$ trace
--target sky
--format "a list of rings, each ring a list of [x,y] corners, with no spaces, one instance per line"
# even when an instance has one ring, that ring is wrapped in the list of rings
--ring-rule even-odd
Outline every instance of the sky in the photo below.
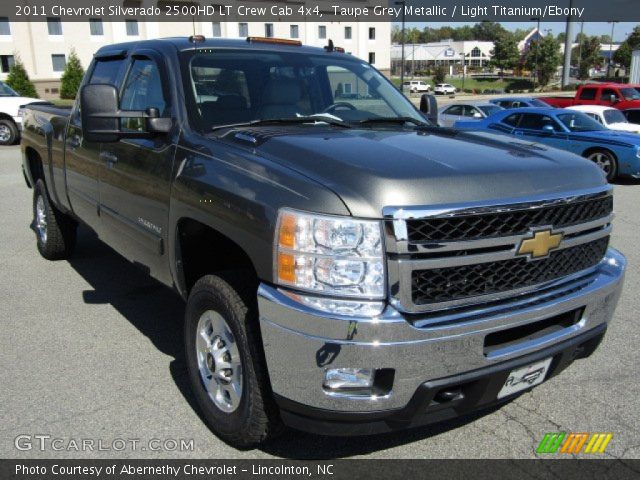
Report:
[[[611,35],[611,24],[606,22],[584,22],[584,27],[583,32],[588,35]],[[615,24],[614,33],[614,42],[623,41],[638,23],[636,22],[620,22]],[[427,26],[438,28],[444,26],[450,26],[473,25],[478,22],[423,22],[407,22],[407,28],[415,27],[421,29]],[[540,28],[543,32],[547,29],[551,29],[554,35],[565,31],[565,22],[542,22]],[[519,28],[526,29],[530,29],[536,26],[535,22],[503,22],[502,25],[509,30],[515,30]],[[574,22],[573,27],[573,38],[580,30],[580,22]]]

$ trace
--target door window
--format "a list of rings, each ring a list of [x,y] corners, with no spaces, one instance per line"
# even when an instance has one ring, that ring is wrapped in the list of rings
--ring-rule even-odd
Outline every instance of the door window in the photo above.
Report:
[[[459,105],[454,105],[445,110],[443,113],[447,115],[462,116],[463,114],[463,107]]]
[[[160,116],[163,116],[166,105],[162,89],[162,85],[159,72],[156,63],[149,59],[136,59],[131,67],[124,86],[121,99],[121,110],[141,111],[151,108],[157,108]],[[128,130],[142,131],[144,128],[144,119],[140,118],[124,118],[122,121],[122,128]]]
[[[534,114],[523,114],[518,128],[524,129],[540,131],[546,126],[551,125],[555,131],[561,131],[561,129],[557,123],[548,115]]]
[[[606,88],[602,90],[601,95],[601,100],[607,102],[611,101],[611,98],[613,95],[614,99],[618,100],[620,99],[616,91],[612,89]]]

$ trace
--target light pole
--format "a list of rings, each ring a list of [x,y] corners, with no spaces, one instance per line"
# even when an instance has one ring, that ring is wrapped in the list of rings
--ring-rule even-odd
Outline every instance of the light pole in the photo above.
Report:
[[[616,21],[610,21],[612,22],[607,22],[612,24],[609,51],[609,56],[607,73],[607,77],[611,76],[612,62],[612,49],[614,33],[614,28],[616,23],[619,23]]]
[[[537,38],[536,43],[535,60],[533,76],[534,80],[534,91],[537,83],[537,77],[538,57],[540,37],[540,22],[541,18],[539,17],[534,17],[530,19],[537,22],[536,32]]]
[[[584,20],[581,24],[579,39],[579,44],[578,49],[579,47],[578,58],[578,66],[577,64],[578,71],[578,75],[580,75],[580,72],[582,60],[581,56],[582,54],[582,50],[583,34]]]
[[[401,0],[395,1],[395,5],[402,5],[402,16],[401,39],[401,84],[400,89],[402,93],[404,90],[404,79],[405,57],[405,8],[406,0]]]

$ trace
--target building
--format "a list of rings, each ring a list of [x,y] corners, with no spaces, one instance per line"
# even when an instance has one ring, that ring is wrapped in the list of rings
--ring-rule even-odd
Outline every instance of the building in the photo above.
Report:
[[[50,18],[41,22],[9,22],[7,18],[0,18],[0,80],[5,80],[16,55],[20,57],[41,98],[50,99],[59,97],[60,80],[69,54],[73,48],[78,55],[84,68],[88,66],[94,53],[102,46],[114,43],[144,39],[191,35],[195,32],[210,37],[241,38],[252,36],[298,39],[304,44],[321,47],[326,45],[329,39],[350,53],[373,65],[384,73],[389,75],[390,65],[390,22],[373,23],[357,22],[289,22],[194,22],[167,22],[130,20],[122,22],[110,22],[97,18],[82,22],[65,22],[58,18]]]
[[[422,71],[435,66],[445,66],[462,65],[464,58],[464,63],[467,67],[482,68],[486,67],[491,59],[491,53],[495,43],[487,41],[462,41],[444,40],[439,42],[420,44],[405,44],[405,72],[413,72]],[[394,43],[391,48],[391,60],[392,72],[399,74],[402,55],[402,46]]]

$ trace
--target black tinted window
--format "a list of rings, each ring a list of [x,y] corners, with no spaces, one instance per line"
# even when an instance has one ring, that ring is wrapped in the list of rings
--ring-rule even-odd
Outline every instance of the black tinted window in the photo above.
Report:
[[[550,125],[556,130],[560,130],[556,122],[550,117],[546,115],[536,114],[523,114],[520,123],[519,128],[534,130],[542,130],[544,126]]]
[[[124,59],[110,59],[106,60],[98,60],[92,73],[89,83],[94,84],[107,84],[116,85],[119,73],[124,63]]]
[[[443,112],[447,115],[456,115],[461,116],[463,113],[463,107],[459,105],[455,105],[457,106],[451,106]]]
[[[513,114],[509,116],[502,120],[502,123],[504,123],[510,126],[515,127],[518,125],[519,117],[520,119],[521,114],[517,113],[518,114]]]
[[[631,110],[626,112],[625,113],[625,114],[629,122],[637,124],[640,124],[640,110]]]
[[[591,100],[595,99],[596,95],[596,89],[594,88],[584,88],[581,92],[579,98],[583,100]]]

